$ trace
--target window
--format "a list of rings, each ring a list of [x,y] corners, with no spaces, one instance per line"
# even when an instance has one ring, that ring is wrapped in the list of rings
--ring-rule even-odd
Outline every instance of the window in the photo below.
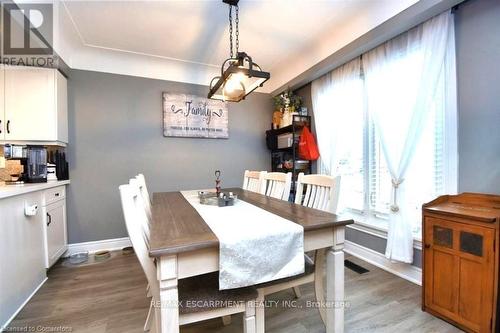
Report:
[[[384,43],[313,81],[311,85],[311,94],[316,127],[317,140],[321,156],[320,172],[333,175],[342,175],[338,212],[346,211],[355,214],[354,220],[374,229],[387,231],[386,258],[407,263],[413,262],[413,241],[421,237],[421,205],[445,193],[456,194],[457,172],[455,46],[453,13],[447,11]]]
[[[348,111],[337,115],[336,121],[343,125],[334,127],[339,137],[346,139],[336,146],[338,164],[331,173],[342,175],[339,207],[341,211],[359,214],[360,221],[383,230],[388,228],[388,217],[392,196],[392,187],[391,176],[383,153],[379,134],[368,110],[367,87],[364,83],[364,77],[360,69],[360,74],[352,78],[349,84],[344,84],[342,89],[332,90],[332,100],[336,100],[338,106]],[[404,204],[412,223],[414,237],[421,238],[421,205],[447,192],[454,192],[453,186],[446,186],[447,183],[455,183],[445,178],[454,177],[453,173],[448,174],[449,164],[454,162],[453,158],[446,161],[445,156],[448,152],[445,123],[447,106],[447,92],[445,82],[445,71],[443,71],[433,99],[432,106],[417,144],[415,153],[406,171],[405,182],[407,193]],[[418,63],[423,59],[417,48],[415,52],[390,64],[390,72],[381,76],[380,84],[393,91],[395,98],[395,105],[404,105],[404,101],[415,99],[416,83],[420,74],[415,69],[419,69]],[[391,73],[397,74],[405,71],[406,84],[391,84]],[[401,77],[399,77],[392,82],[401,82]],[[325,172],[325,166],[321,164],[322,171]],[[403,139],[405,133],[399,133]],[[452,130],[456,131],[451,121]],[[396,133],[392,138],[397,137]]]

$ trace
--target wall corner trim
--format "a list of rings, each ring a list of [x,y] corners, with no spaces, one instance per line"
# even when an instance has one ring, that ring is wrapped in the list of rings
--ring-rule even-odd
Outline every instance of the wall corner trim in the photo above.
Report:
[[[385,255],[347,240],[346,239],[345,244],[344,252],[353,256],[361,259],[369,263],[386,271],[402,278],[418,285],[422,286],[422,270],[415,266],[408,264],[392,262],[385,257]]]
[[[85,252],[94,253],[99,251],[108,250],[110,251],[121,250],[122,248],[132,246],[131,242],[128,236],[123,238],[107,239],[104,240],[87,242],[68,244],[68,250],[65,252],[64,257],[68,257],[73,254],[80,252]]]

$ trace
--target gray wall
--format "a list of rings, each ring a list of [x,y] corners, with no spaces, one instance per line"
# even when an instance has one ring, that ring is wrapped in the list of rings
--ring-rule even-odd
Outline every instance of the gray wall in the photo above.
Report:
[[[68,221],[69,243],[74,243],[123,237],[127,236],[119,201],[118,186],[140,172],[145,174],[150,192],[214,187],[214,171],[219,168],[222,172],[223,186],[241,186],[244,169],[269,169],[270,155],[265,146],[265,131],[269,125],[273,108],[271,97],[266,94],[254,93],[245,101],[229,105],[229,139],[165,138],[162,132],[162,113],[161,92],[186,93],[205,96],[208,87],[94,72],[72,70],[69,81],[69,121],[70,143],[67,149],[72,183],[68,188]]]
[[[456,40],[459,118],[459,191],[480,192],[500,194],[500,42],[500,0],[471,0],[461,5],[456,14]]]

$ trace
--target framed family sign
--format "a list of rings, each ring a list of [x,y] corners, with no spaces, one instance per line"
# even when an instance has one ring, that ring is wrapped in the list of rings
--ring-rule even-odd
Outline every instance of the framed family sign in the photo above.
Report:
[[[210,138],[228,138],[228,112],[227,103],[220,101],[192,95],[168,93],[163,92],[163,115],[164,137],[187,137]]]

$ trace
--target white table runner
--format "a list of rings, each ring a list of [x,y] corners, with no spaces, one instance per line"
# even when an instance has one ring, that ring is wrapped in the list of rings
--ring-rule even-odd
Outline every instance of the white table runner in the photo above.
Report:
[[[234,206],[220,207],[199,204],[198,191],[181,191],[182,195],[196,210],[218,238],[220,244],[219,263],[219,286],[220,290],[238,288],[253,285],[300,274],[304,272],[304,232],[302,226],[278,216],[258,207],[239,199]]]

